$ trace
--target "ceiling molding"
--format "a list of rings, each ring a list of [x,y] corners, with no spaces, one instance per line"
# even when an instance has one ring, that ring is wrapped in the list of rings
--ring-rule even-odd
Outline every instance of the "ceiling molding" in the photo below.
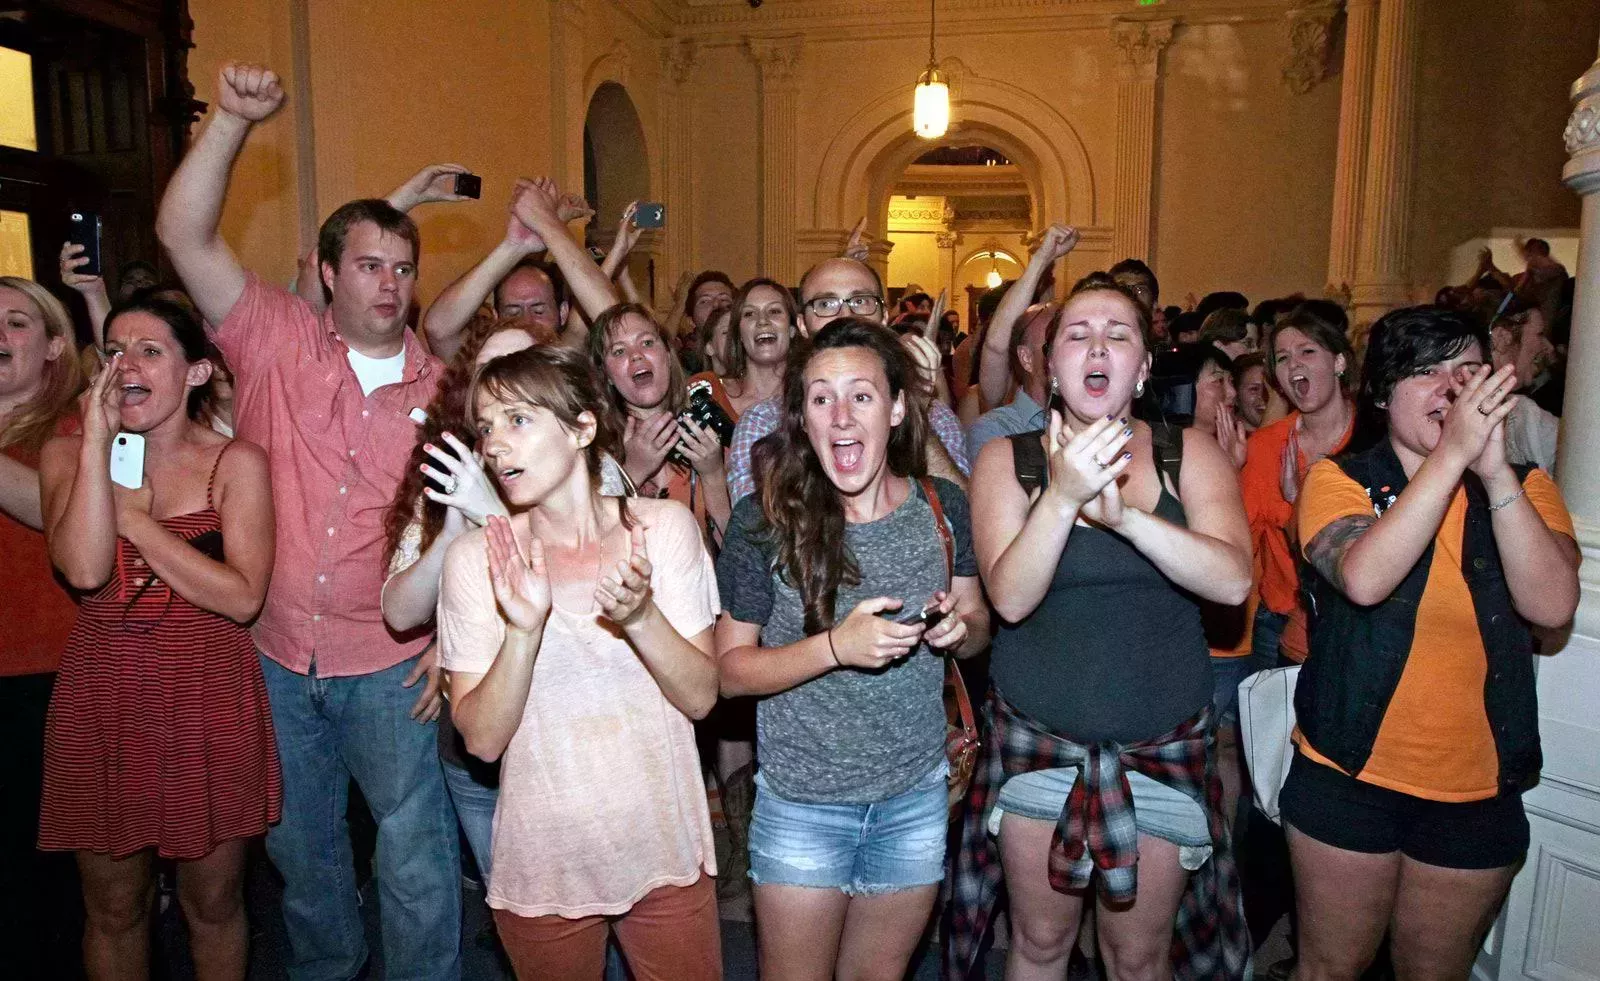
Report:
[[[1110,18],[1138,19],[1152,17],[1198,24],[1225,22],[1281,22],[1289,10],[1304,5],[1305,0],[1171,0],[1147,7],[1133,7],[1128,0],[942,0],[939,6],[938,32],[939,38],[1002,32],[1040,33],[1103,28]],[[857,0],[766,0],[760,8],[752,8],[746,0],[677,0],[678,30],[715,43],[752,33],[790,32],[823,27],[850,29],[849,35],[815,35],[807,39],[821,43],[926,34],[929,10],[925,0],[876,0],[866,5]],[[630,3],[665,2],[661,0],[611,0]]]

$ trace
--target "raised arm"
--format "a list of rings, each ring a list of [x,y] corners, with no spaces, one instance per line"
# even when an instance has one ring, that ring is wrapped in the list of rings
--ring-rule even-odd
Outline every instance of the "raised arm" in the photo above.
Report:
[[[91,275],[77,272],[78,268],[90,262],[81,244],[65,243],[59,257],[61,279],[64,284],[81,295],[86,305],[91,333],[95,347],[103,350],[105,342],[105,322],[111,307],[103,275]]]
[[[986,405],[1000,405],[1005,403],[1012,383],[1010,361],[1016,326],[1022,318],[1045,276],[1057,262],[1074,248],[1079,238],[1076,228],[1054,224],[1045,230],[1022,275],[1004,295],[987,328],[980,357],[979,383]]]
[[[113,487],[118,506],[117,531],[131,542],[154,573],[187,602],[242,624],[253,620],[263,604],[274,556],[274,518],[266,453],[257,446],[243,441],[229,445],[219,466],[214,496],[221,519],[225,555],[223,561],[215,560],[160,525],[150,514],[151,490],[148,485],[135,492]]]
[[[244,291],[245,271],[219,232],[220,217],[232,165],[253,126],[273,114],[286,99],[276,74],[263,66],[228,63],[220,72],[215,111],[171,178],[158,210],[156,232],[203,317],[213,325],[222,323]]]
[[[618,297],[610,281],[584,248],[575,241],[558,212],[560,195],[555,185],[547,177],[533,181],[519,182],[513,205],[513,214],[545,242],[550,257],[561,271],[571,292],[583,314],[591,320],[618,302]]]
[[[546,244],[514,214],[509,214],[505,236],[486,256],[438,295],[423,317],[422,328],[435,354],[448,363],[460,349],[463,330],[495,287],[525,258],[544,250]]]

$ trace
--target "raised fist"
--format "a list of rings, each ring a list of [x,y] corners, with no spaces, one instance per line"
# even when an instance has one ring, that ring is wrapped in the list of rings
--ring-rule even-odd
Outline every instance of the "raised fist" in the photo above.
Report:
[[[264,66],[230,62],[222,68],[219,78],[217,101],[221,110],[251,122],[261,122],[279,109],[285,100],[285,94],[275,73]]]

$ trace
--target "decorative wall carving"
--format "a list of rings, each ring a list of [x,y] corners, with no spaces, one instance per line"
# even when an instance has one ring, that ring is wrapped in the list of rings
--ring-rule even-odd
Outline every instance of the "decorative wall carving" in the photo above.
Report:
[[[1125,78],[1154,81],[1158,75],[1161,54],[1171,42],[1175,21],[1171,20],[1149,21],[1119,19],[1113,22],[1112,38],[1121,55],[1120,65]]]
[[[676,37],[667,39],[663,45],[661,55],[663,73],[674,85],[681,86],[688,82],[697,61],[699,50],[697,42],[691,38]]]
[[[1290,55],[1282,74],[1287,86],[1297,94],[1306,94],[1329,76],[1334,24],[1339,12],[1340,3],[1326,2],[1290,11],[1288,15],[1289,27]]]

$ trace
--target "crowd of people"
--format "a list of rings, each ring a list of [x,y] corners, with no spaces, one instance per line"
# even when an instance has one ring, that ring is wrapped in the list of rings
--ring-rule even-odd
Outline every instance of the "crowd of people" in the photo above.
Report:
[[[412,320],[421,242],[410,208],[454,198],[455,165],[430,166],[390,195],[337,208],[288,290],[245,270],[218,230],[233,161],[285,95],[270,69],[234,63],[221,70],[216,107],[170,181],[155,226],[178,282],[166,287],[142,264],[111,296],[74,246],[61,252],[61,281],[87,300],[86,350],[62,302],[35,281],[0,277],[0,538],[15,578],[1,616],[0,713],[11,746],[4,826],[7,865],[28,875],[0,918],[28,944],[48,935],[66,889],[82,896],[82,964],[91,978],[145,977],[158,867],[171,862],[197,978],[244,978],[250,933],[243,888],[249,846],[261,837],[281,880],[293,979],[352,979],[368,961],[347,812],[353,783],[377,824],[374,869],[387,977],[459,978],[464,841],[509,961],[520,978],[720,979],[719,899],[749,889],[763,979],[899,979],[935,922],[948,979],[977,977],[986,949],[1003,946],[1007,979],[1061,979],[1084,956],[1111,979],[1246,978],[1264,936],[1289,914],[1294,958],[1269,970],[1312,980],[1360,978],[1381,955],[1400,978],[1463,978],[1529,846],[1520,796],[1540,772],[1532,653],[1577,607],[1579,552],[1552,476],[1571,281],[1536,240],[1519,277],[1484,262],[1471,282],[1379,319],[1356,350],[1344,308],[1328,300],[1213,293],[1184,307],[1162,306],[1155,272],[1135,258],[1066,286],[1053,276],[1078,233],[1049,225],[1019,279],[985,297],[975,329],[916,288],[893,305],[858,238],[791,284],[700,272],[655,312],[627,278],[632,208],[601,262],[570,231],[593,211],[544,177],[516,183],[502,242]],[[1281,829],[1256,808],[1239,747],[1239,683],[1284,664],[1303,664]],[[952,749],[947,692],[963,683],[980,707],[976,759]],[[143,438],[142,468],[131,487],[107,463],[131,435]],[[710,798],[716,799],[733,846],[719,873]]]

